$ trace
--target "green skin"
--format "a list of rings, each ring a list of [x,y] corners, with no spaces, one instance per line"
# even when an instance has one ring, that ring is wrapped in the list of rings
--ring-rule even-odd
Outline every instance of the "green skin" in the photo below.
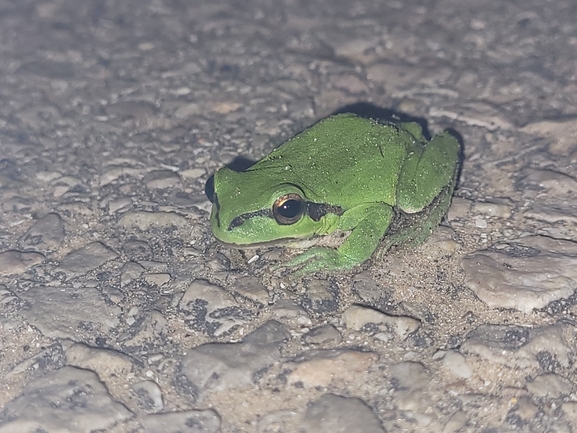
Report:
[[[383,124],[351,114],[341,114],[326,118],[288,141],[244,172],[237,172],[225,167],[214,174],[214,193],[209,196],[212,202],[211,226],[214,236],[223,243],[239,248],[325,236],[337,230],[351,232],[339,248],[313,247],[285,263],[285,267],[302,266],[294,274],[301,275],[321,270],[340,270],[352,268],[368,260],[382,242],[384,252],[394,245],[402,243],[420,244],[439,223],[449,207],[458,169],[460,146],[456,138],[445,132],[427,142],[417,123]],[[275,202],[285,203],[285,199],[291,200],[285,213],[275,207]]]

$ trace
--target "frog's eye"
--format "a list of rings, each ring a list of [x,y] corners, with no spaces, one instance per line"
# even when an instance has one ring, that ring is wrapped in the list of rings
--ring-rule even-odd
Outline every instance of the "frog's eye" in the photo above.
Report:
[[[304,213],[306,208],[306,203],[302,197],[292,192],[291,194],[287,194],[280,197],[274,202],[272,210],[275,220],[282,225],[290,225],[300,220]]]

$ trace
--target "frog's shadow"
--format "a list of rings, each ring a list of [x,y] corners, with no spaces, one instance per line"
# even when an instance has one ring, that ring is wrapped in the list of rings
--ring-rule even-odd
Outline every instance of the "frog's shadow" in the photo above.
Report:
[[[422,128],[424,137],[429,141],[431,138],[428,128],[428,124],[426,119],[409,115],[405,113],[391,109],[380,107],[368,102],[358,102],[356,103],[347,105],[338,109],[331,114],[332,115],[347,113],[353,113],[360,117],[367,118],[383,123],[392,122],[396,123],[413,122],[418,123]]]
[[[392,122],[396,123],[403,122],[414,122],[420,125],[423,131],[423,135],[427,140],[431,139],[427,120],[423,118],[413,116],[396,110],[379,107],[371,103],[365,102],[357,102],[357,103],[346,105],[334,111],[331,115],[347,113],[352,113],[364,118],[369,118],[383,123]],[[243,172],[258,162],[241,156],[237,156],[226,166],[235,172]],[[450,128],[445,130],[458,140],[460,147],[459,162],[457,178],[460,179],[460,173],[464,156],[463,151],[463,140],[461,135],[456,131]],[[207,181],[205,185],[205,194],[210,198],[214,189],[214,173]],[[299,128],[299,133],[311,125],[305,127]],[[278,147],[284,143],[279,143]]]

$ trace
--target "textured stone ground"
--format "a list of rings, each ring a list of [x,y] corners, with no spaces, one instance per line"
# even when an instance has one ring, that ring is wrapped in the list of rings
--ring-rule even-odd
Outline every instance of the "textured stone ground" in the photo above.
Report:
[[[0,384],[0,432],[370,432],[577,432],[577,296],[577,10],[572,0],[511,2],[482,0],[311,2],[140,0],[0,0]],[[398,249],[354,272],[318,276],[292,283],[270,266],[287,257],[283,249],[233,251],[217,246],[210,234],[204,184],[213,172],[238,156],[256,160],[298,131],[335,111],[360,102],[426,119],[432,134],[451,127],[463,137],[465,159],[456,195],[446,221],[425,244],[413,250]]]

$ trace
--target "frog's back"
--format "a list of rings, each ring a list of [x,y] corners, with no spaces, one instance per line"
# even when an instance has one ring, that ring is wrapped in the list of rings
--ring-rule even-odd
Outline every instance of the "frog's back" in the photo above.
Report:
[[[250,171],[261,171],[265,173],[272,168],[277,174],[275,181],[296,184],[303,189],[308,198],[318,202],[337,203],[345,207],[349,207],[366,202],[385,202],[391,204],[395,204],[395,192],[399,173],[408,151],[407,149],[414,141],[411,135],[402,128],[392,124],[383,125],[369,119],[362,118],[352,114],[342,114],[326,118],[288,141],[252,167]]]

